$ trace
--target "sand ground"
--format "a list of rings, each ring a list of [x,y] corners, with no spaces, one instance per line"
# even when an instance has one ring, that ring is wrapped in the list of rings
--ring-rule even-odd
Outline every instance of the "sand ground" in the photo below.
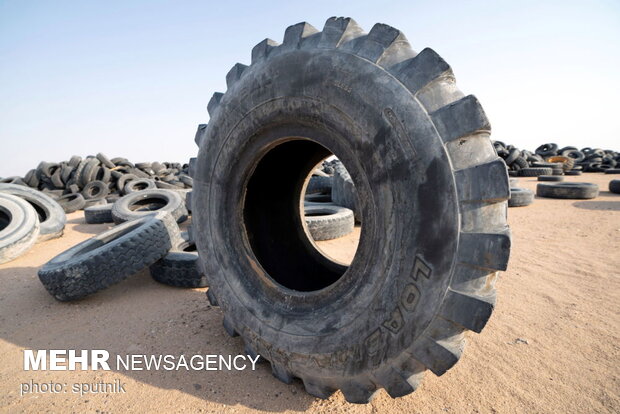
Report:
[[[597,182],[602,190],[597,200],[570,200],[536,199],[533,206],[509,209],[509,219],[513,234],[513,248],[509,268],[499,279],[497,308],[482,334],[470,334],[462,360],[440,379],[429,372],[420,388],[413,394],[393,401],[383,390],[366,406],[347,404],[339,392],[325,401],[308,396],[299,382],[288,386],[273,378],[268,364],[260,365],[256,371],[129,371],[22,371],[22,349],[107,349],[113,354],[236,354],[244,352],[240,338],[229,338],[221,327],[222,311],[207,304],[205,289],[185,290],[156,284],[146,270],[103,292],[76,303],[58,303],[43,288],[36,275],[37,269],[59,252],[109,227],[85,224],[81,213],[71,213],[64,237],[38,244],[24,256],[0,267],[0,411],[11,412],[235,412],[440,413],[557,413],[620,412],[620,196],[606,191],[611,175],[587,174],[580,177],[567,177],[567,181]],[[20,395],[21,382],[89,383],[118,380],[124,384],[127,393],[78,395],[73,393]],[[356,235],[320,244],[337,258],[347,258]],[[535,189],[536,179],[520,178],[520,186]]]

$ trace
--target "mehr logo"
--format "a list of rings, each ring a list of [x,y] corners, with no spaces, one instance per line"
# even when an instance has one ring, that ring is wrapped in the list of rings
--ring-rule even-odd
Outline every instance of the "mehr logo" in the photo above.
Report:
[[[54,371],[63,370],[75,370],[78,363],[81,365],[81,370],[111,370],[107,362],[109,358],[109,352],[105,350],[81,350],[80,356],[76,354],[76,350],[49,350],[49,365],[46,350],[37,350],[35,356],[35,351],[31,350],[24,350],[24,370],[50,370]]]

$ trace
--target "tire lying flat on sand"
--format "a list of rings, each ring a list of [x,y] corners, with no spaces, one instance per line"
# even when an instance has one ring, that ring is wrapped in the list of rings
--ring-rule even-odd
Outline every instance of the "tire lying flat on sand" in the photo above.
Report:
[[[52,198],[40,191],[28,187],[12,184],[0,184],[0,192],[17,196],[23,199],[32,205],[38,216],[40,229],[38,239],[40,241],[56,238],[62,236],[66,221],[66,215],[62,207]]]
[[[521,188],[511,188],[511,194],[510,198],[508,202],[508,207],[514,207],[527,206],[533,203],[534,198],[534,194],[532,190]]]
[[[151,189],[132,192],[126,195],[114,203],[112,210],[112,215],[115,223],[119,223],[144,217],[153,214],[157,211],[165,211],[170,213],[177,222],[182,222],[187,219],[188,213],[182,196],[175,191],[159,189]]]
[[[573,199],[591,199],[597,197],[599,193],[598,185],[592,183],[578,182],[564,182],[560,183],[556,183],[552,184],[548,183],[541,183],[537,184],[536,195],[541,197],[550,198]]]
[[[304,216],[307,228],[310,233],[311,238],[316,241],[334,239],[345,236],[353,231],[355,223],[353,211],[349,209],[335,205],[317,204],[304,204]]]
[[[300,377],[309,393],[324,399],[340,388],[348,402],[365,403],[383,386],[393,398],[414,392],[427,368],[439,376],[459,361],[467,329],[480,332],[490,316],[495,302],[494,281],[498,270],[506,269],[511,242],[505,216],[509,187],[506,167],[489,141],[490,125],[476,97],[463,95],[456,87],[450,67],[430,48],[414,53],[402,33],[391,27],[377,23],[367,35],[352,19],[330,18],[321,33],[305,22],[287,28],[282,45],[268,39],[253,47],[251,66],[236,64],[227,75],[227,93],[216,93],[207,106],[210,116],[193,172],[193,223],[200,262],[209,281],[209,299],[222,307],[226,332],[242,337],[249,354],[259,354],[270,361],[274,376],[287,383]],[[362,227],[358,250],[349,267],[329,260],[314,248],[305,233],[300,212],[305,181],[312,169],[333,152],[345,165],[357,190]]]
[[[0,264],[8,262],[18,257],[30,249],[37,240],[39,233],[39,223],[37,215],[34,209],[28,202],[17,196],[0,192]]]
[[[147,217],[122,224],[78,244],[55,257],[43,266],[38,273],[39,279],[50,294],[60,301],[69,301],[79,299],[102,290],[149,266],[164,256],[172,246],[178,244],[180,237],[178,226],[172,217],[167,212],[160,212],[153,216]]]
[[[195,247],[195,243],[189,240],[187,233],[182,233],[182,239],[160,260],[150,266],[150,272],[153,279],[163,284],[171,286],[187,288],[199,288],[207,286],[207,282],[198,265],[198,254]]]

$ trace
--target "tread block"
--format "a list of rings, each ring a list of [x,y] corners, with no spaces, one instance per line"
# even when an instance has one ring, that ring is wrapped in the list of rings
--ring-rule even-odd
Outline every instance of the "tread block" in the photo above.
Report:
[[[437,341],[429,337],[423,336],[415,342],[418,344],[416,351],[412,355],[423,364],[437,376],[441,376],[457,363],[462,353],[462,347],[449,342],[441,341]]]
[[[494,292],[486,296],[480,296],[456,291],[449,289],[439,314],[443,317],[479,334],[486,324],[490,317],[494,308],[496,298]]]
[[[414,391],[415,389],[408,381],[409,375],[402,371],[398,370],[391,366],[387,366],[373,374],[380,384],[388,393],[393,398],[395,398],[407,395]]]
[[[280,47],[288,50],[291,49],[295,49],[299,48],[303,39],[312,35],[318,33],[318,30],[307,22],[302,22],[288,27],[285,32],[283,42]]]
[[[466,233],[462,232],[460,235],[459,244],[457,253],[458,257],[458,263],[468,264],[474,266],[494,271],[499,270],[506,270],[508,263],[510,252],[511,241],[509,228],[499,233]]]
[[[476,97],[472,95],[468,95],[455,102],[440,108],[430,115],[436,127],[444,142],[447,142],[482,132],[489,132],[491,128],[490,124],[482,107]]]
[[[327,399],[337,390],[330,386],[321,383],[321,381],[310,378],[302,378],[303,383],[306,390],[309,394],[322,399]]]
[[[227,88],[230,89],[241,77],[244,71],[248,66],[240,63],[236,63],[229,71],[226,76],[226,78]]]
[[[394,43],[398,41],[406,41],[406,37],[398,30],[388,25],[378,23],[374,25],[371,30],[356,47],[355,51],[357,55],[365,58],[373,62],[377,62],[383,55],[386,50]]]
[[[258,358],[257,362],[260,363],[267,361],[261,356],[256,351],[251,345],[246,342],[244,345],[244,350],[245,354],[254,359]]]
[[[292,383],[294,378],[292,374],[284,367],[278,364],[276,364],[272,362],[271,364],[273,376],[282,382],[286,384],[290,384]]]
[[[352,403],[361,404],[365,404],[369,402],[374,396],[377,390],[377,386],[369,381],[352,380],[348,380],[342,385],[341,390],[347,402]]]
[[[237,332],[232,323],[229,319],[225,316],[223,320],[223,326],[226,331],[230,337],[235,337],[239,336],[238,332]]]
[[[213,289],[208,289],[206,293],[206,295],[211,306],[219,306],[217,299],[215,295],[212,290]]]
[[[204,137],[205,131],[206,133],[207,124],[199,124],[195,136],[194,140],[197,146],[200,147]]]
[[[271,39],[266,38],[255,46],[252,50],[251,55],[251,63],[254,64],[265,59],[269,55],[270,51],[279,45],[279,43]]]
[[[452,69],[435,51],[429,48],[425,48],[419,54],[412,58],[399,63],[390,67],[389,71],[393,74],[414,94],[436,79],[444,77],[453,77]]]
[[[324,49],[333,49],[351,40],[364,34],[364,32],[352,18],[332,17],[326,21],[319,41],[317,47]]]
[[[458,196],[460,201],[471,201],[498,202],[510,199],[510,188],[506,166],[502,159],[497,158],[491,162],[460,170],[455,171],[455,179],[457,187]]]
[[[224,94],[220,92],[215,92],[211,98],[207,106],[208,114],[209,112],[210,118],[214,116],[215,112],[219,106],[222,98]]]

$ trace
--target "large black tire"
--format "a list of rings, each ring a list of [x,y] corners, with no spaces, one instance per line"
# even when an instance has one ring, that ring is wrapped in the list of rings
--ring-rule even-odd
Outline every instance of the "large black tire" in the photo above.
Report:
[[[43,266],[38,273],[39,279],[52,296],[61,301],[69,301],[79,299],[102,290],[151,265],[165,255],[173,245],[178,243],[180,236],[177,224],[168,213],[162,212],[152,216],[122,224],[78,244],[55,257]]]
[[[193,219],[201,265],[208,279],[210,301],[221,304],[226,332],[241,335],[250,354],[259,354],[271,362],[273,374],[286,383],[299,376],[310,394],[325,398],[339,388],[349,402],[366,403],[381,386],[393,397],[409,394],[417,387],[426,368],[440,376],[457,362],[463,349],[465,330],[481,331],[494,309],[496,272],[507,267],[511,241],[506,221],[506,201],[509,196],[507,169],[489,141],[490,124],[475,96],[464,96],[456,87],[450,67],[430,48],[414,53],[401,32],[379,23],[367,35],[352,19],[330,18],[321,33],[305,22],[287,28],[282,46],[268,39],[253,48],[251,66],[238,64],[227,74],[227,94],[215,93],[208,106],[210,117],[194,168]],[[363,225],[358,251],[349,267],[329,260],[314,247],[303,229],[300,202],[305,181],[312,169],[332,152],[345,164],[356,186]]]
[[[40,230],[39,232],[38,241],[48,240],[62,236],[66,221],[66,215],[62,207],[52,198],[40,191],[28,187],[12,184],[0,184],[0,192],[17,196],[31,204],[37,213],[38,217]]]
[[[195,243],[189,240],[187,233],[182,234],[183,239],[177,244],[161,259],[150,266],[150,272],[153,279],[161,283],[171,286],[187,288],[199,288],[207,286],[206,278],[198,266],[198,254],[196,250]]]
[[[620,180],[611,180],[609,183],[609,191],[613,193],[620,194]]]
[[[561,183],[550,184],[544,183],[537,184],[537,188],[536,195],[542,197],[550,198],[573,199],[591,199],[597,197],[599,193],[598,185],[592,183],[576,182],[563,182]]]
[[[188,212],[185,207],[183,198],[175,191],[159,189],[152,189],[129,193],[114,203],[112,210],[112,215],[115,223],[119,223],[144,217],[158,211],[165,211],[171,214],[176,221],[180,223],[186,220],[188,216]]]
[[[37,240],[39,233],[39,222],[35,211],[31,204],[17,196],[0,192],[0,264],[8,262],[18,257],[28,251]]]
[[[307,203],[304,206],[304,212],[305,222],[311,237],[314,241],[329,240],[345,236],[353,231],[355,223],[353,212],[349,209],[335,205],[327,205],[324,203],[313,204]]]
[[[527,206],[533,203],[534,198],[534,194],[531,190],[522,188],[511,188],[511,195],[508,201],[508,207],[514,207]]]

